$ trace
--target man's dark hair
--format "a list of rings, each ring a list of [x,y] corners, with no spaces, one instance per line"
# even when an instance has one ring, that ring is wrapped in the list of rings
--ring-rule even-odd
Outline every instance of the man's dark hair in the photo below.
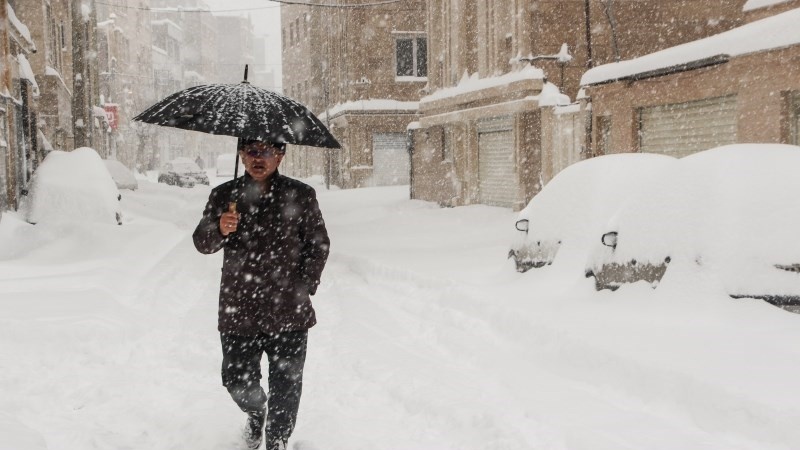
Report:
[[[254,140],[239,139],[237,149],[239,151],[243,150],[247,146],[253,143],[259,142],[263,142],[269,145],[278,149],[282,153],[286,153],[286,143],[278,143],[266,141]]]

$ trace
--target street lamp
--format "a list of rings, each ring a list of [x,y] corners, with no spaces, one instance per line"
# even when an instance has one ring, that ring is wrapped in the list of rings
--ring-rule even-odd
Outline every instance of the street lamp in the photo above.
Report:
[[[532,64],[536,61],[545,60],[549,60],[556,61],[560,69],[560,79],[559,88],[563,94],[564,88],[564,67],[574,58],[570,55],[567,43],[563,43],[558,53],[549,55],[541,55],[522,57],[515,58],[515,61],[520,62],[527,62]]]

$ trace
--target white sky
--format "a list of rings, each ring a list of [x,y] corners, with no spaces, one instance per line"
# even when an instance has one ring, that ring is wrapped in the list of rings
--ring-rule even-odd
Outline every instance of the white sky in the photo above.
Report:
[[[264,0],[205,0],[212,11],[247,9],[249,10],[243,11],[216,13],[218,15],[250,15],[254,25],[255,34],[267,36],[267,62],[275,72],[275,81],[278,86],[282,85],[281,57],[280,4]]]

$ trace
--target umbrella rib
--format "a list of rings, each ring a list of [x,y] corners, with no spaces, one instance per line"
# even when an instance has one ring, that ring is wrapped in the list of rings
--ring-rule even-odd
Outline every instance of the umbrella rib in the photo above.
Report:
[[[214,89],[214,86],[210,85],[204,87],[204,88],[200,93],[204,94],[209,93],[207,99],[199,105],[198,112],[202,112],[201,113],[207,109],[206,106],[210,103],[216,103],[215,101],[219,96],[222,90],[223,89]],[[197,96],[202,97],[203,96]]]
[[[272,108],[270,104],[266,102],[268,100],[266,95],[261,95],[259,99],[261,103],[261,122],[260,126],[262,126],[264,130],[265,135],[271,138],[274,134],[274,130],[270,129],[269,113]]]

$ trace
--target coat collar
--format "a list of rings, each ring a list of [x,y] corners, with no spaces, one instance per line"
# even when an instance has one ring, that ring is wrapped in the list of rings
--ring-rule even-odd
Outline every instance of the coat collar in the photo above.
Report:
[[[249,197],[252,201],[257,197],[269,197],[274,192],[275,188],[283,185],[285,181],[286,177],[280,174],[277,169],[267,180],[267,191],[263,194],[261,194],[257,183],[246,171],[243,176],[238,178],[234,186],[233,197],[242,200]]]

